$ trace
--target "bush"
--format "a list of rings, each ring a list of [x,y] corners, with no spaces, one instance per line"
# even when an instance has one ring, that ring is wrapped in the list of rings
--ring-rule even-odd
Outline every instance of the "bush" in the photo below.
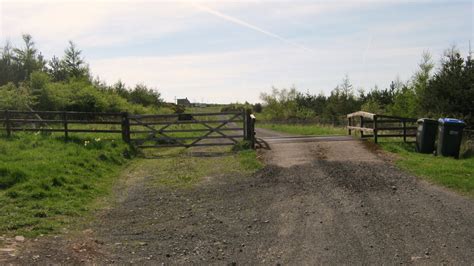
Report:
[[[239,151],[252,149],[252,146],[250,141],[244,140],[242,141],[240,141],[237,143],[232,147],[232,151]]]
[[[16,87],[13,83],[9,83],[0,87],[0,109],[5,110],[9,109],[26,110],[28,105],[33,99],[33,97],[29,95],[27,88],[22,86]]]

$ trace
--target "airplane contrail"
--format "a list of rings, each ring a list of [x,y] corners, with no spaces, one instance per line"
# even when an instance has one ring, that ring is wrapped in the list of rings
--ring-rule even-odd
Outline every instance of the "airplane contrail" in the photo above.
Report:
[[[239,19],[223,13],[214,9],[192,2],[192,5],[197,8],[208,13],[220,18],[231,22],[236,24],[253,30],[274,38],[291,45],[312,53],[315,53],[315,51],[309,48],[287,39],[281,36],[271,32],[265,30],[261,28],[246,22]]]

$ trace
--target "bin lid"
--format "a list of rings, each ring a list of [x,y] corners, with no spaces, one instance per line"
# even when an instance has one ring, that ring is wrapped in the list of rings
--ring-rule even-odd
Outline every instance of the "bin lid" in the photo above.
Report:
[[[439,123],[444,124],[460,124],[465,125],[465,122],[461,120],[453,118],[440,118],[438,121]]]
[[[437,124],[438,122],[437,120],[428,118],[421,118],[417,120],[417,123],[428,123]]]

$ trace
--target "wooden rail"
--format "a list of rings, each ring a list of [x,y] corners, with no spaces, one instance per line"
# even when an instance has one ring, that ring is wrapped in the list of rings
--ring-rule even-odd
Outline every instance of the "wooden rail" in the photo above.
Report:
[[[380,115],[362,111],[352,113],[347,115],[347,124],[348,134],[351,135],[353,131],[359,131],[361,138],[372,137],[374,138],[374,142],[377,143],[379,138],[390,137],[402,137],[404,142],[407,142],[407,137],[416,137],[416,123],[417,119],[413,118],[398,117],[396,116]]]
[[[242,138],[251,142],[253,149],[255,145],[255,139],[254,126],[255,120],[250,111],[213,113],[177,114],[157,115],[151,114],[141,115],[125,113],[91,112],[47,111],[22,111],[0,110],[0,130],[4,130],[7,136],[11,136],[15,132],[21,131],[28,132],[63,132],[66,141],[69,137],[69,133],[104,133],[121,134],[124,141],[142,147],[177,147],[234,145],[238,143],[237,139]],[[220,139],[227,139],[232,141],[225,143]],[[198,125],[202,128],[193,128],[192,125]],[[204,139],[211,140],[204,143],[200,143]],[[146,143],[151,141],[156,143],[152,145]],[[179,134],[173,137],[169,134]],[[185,143],[188,139],[192,143]],[[183,135],[188,133],[192,136]],[[196,136],[192,134],[200,134]]]

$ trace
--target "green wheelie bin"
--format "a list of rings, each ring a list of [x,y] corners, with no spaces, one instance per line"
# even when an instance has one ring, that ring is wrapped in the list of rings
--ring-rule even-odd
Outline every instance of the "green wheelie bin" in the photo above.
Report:
[[[435,149],[435,145],[436,135],[438,128],[438,121],[434,119],[422,118],[417,120],[416,146],[416,150],[421,153],[432,153]]]

